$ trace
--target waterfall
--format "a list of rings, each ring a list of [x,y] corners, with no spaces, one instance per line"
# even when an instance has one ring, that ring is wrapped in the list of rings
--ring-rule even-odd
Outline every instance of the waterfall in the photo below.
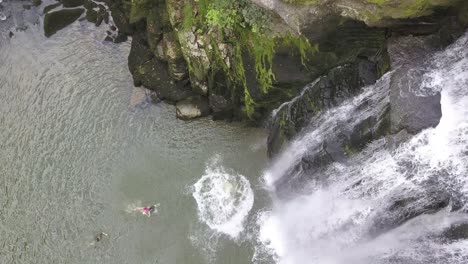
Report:
[[[364,149],[345,160],[331,163],[318,171],[302,171],[297,169],[298,165],[305,156],[317,153],[323,141],[361,120],[382,113],[388,100],[388,83],[392,72],[386,75],[374,85],[368,87],[358,96],[315,117],[310,124],[274,161],[264,174],[264,182],[272,194],[273,204],[271,211],[264,212],[259,222],[259,238],[262,243],[257,252],[269,252],[278,263],[290,264],[315,263],[319,264],[416,263],[468,263],[468,68],[468,33],[446,49],[436,54],[424,65],[429,70],[424,74],[420,92],[441,92],[442,117],[437,127],[426,129],[394,148],[388,148],[388,141],[384,138],[369,143]],[[296,178],[300,184],[288,190],[287,199],[278,194],[279,185],[290,185]],[[294,192],[298,187],[302,189],[298,192]]]

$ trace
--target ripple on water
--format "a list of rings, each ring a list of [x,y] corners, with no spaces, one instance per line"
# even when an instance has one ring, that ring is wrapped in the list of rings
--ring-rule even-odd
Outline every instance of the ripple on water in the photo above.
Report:
[[[193,196],[197,203],[198,211],[200,220],[208,225],[212,230],[227,235],[235,240],[244,229],[244,222],[249,213],[252,208],[254,200],[254,195],[249,182],[245,177],[227,169],[220,165],[218,158],[216,158],[208,164],[206,168],[205,173],[197,182],[194,186]]]

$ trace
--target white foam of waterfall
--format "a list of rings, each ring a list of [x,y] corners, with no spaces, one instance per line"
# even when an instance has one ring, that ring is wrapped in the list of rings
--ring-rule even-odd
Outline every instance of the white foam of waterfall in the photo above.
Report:
[[[244,222],[253,205],[254,199],[254,195],[249,182],[245,177],[227,169],[220,165],[217,158],[206,166],[205,174],[194,184],[193,196],[197,203],[199,217],[200,221],[204,222],[213,230],[220,233],[225,234],[234,239],[244,230]]]
[[[274,183],[278,180],[296,165],[299,160],[308,152],[321,146],[325,138],[329,135],[335,134],[337,124],[339,124],[351,127],[370,116],[376,116],[384,110],[388,102],[388,89],[391,73],[388,73],[374,85],[364,88],[364,91],[359,95],[346,101],[340,106],[330,109],[313,118],[310,123],[313,128],[306,133],[301,135],[296,139],[278,156],[273,164],[265,173],[264,180],[268,188],[274,188]],[[367,104],[364,108],[361,106]]]
[[[427,66],[431,69],[425,76],[420,88],[441,92],[442,117],[437,127],[426,129],[392,151],[385,148],[385,139],[373,142],[346,164],[332,164],[323,172],[327,177],[313,185],[309,194],[297,196],[288,200],[274,200],[273,208],[261,220],[259,238],[263,252],[272,252],[278,263],[287,264],[315,263],[319,264],[422,263],[446,263],[457,264],[468,263],[468,241],[464,239],[450,239],[443,234],[452,227],[468,222],[468,176],[468,33],[445,50],[437,54]],[[314,147],[341,122],[353,122],[348,116],[355,113],[359,115],[375,114],[376,109],[371,107],[362,112],[355,112],[363,100],[382,102],[386,97],[384,85],[388,80],[386,76],[375,85],[367,88],[362,94],[319,116],[311,122],[318,124],[296,139],[277,159],[265,173],[265,181],[269,188],[280,178],[288,175],[288,171],[309,151],[314,151]],[[434,203],[447,200],[444,195],[451,197],[448,204],[441,203],[444,208],[436,212],[430,210]],[[411,217],[411,212],[418,212],[418,216]],[[365,117],[357,115],[356,119]]]

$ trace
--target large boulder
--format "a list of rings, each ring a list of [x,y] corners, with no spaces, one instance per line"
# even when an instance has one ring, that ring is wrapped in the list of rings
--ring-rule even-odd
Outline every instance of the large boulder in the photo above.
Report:
[[[46,37],[50,37],[58,31],[66,27],[71,24],[75,21],[83,14],[85,10],[81,8],[74,9],[65,9],[58,11],[50,12],[45,15],[44,22],[44,32]]]
[[[364,86],[374,83],[377,79],[377,67],[375,63],[364,59],[359,59],[356,63],[343,65],[332,69],[325,75],[305,87],[301,93],[289,102],[285,103],[275,111],[268,140],[268,152],[270,157],[279,151],[285,142],[294,138],[303,129],[308,125],[310,120],[316,115],[322,111],[338,105],[346,99],[358,94]],[[358,136],[355,132],[351,132],[347,138],[346,142],[341,142],[340,152],[343,153],[344,144],[353,139],[353,144],[360,147],[373,137],[365,133]],[[367,122],[363,127],[369,128],[378,121],[373,119],[369,119],[362,122]],[[333,148],[330,142],[329,146],[330,150]],[[364,130],[355,128],[361,132]]]
[[[423,37],[406,36],[397,38],[390,39],[388,48],[392,67],[395,71],[392,76],[390,91],[390,104],[391,130],[395,133],[403,129],[410,133],[414,134],[428,127],[435,127],[439,122],[442,115],[440,100],[441,99],[440,92],[427,89],[422,85],[423,76],[427,71],[423,63],[437,50],[439,46],[437,36]]]
[[[142,85],[156,92],[161,99],[166,99],[171,102],[176,102],[193,95],[189,83],[185,80],[176,80],[171,77],[167,63],[155,57],[146,40],[146,36],[142,33],[136,33],[133,37],[132,44],[128,59],[129,69],[133,76],[135,86]]]

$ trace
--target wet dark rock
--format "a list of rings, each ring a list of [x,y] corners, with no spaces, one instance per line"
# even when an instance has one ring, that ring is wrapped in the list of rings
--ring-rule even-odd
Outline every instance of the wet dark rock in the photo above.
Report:
[[[242,92],[234,88],[229,86],[231,83],[224,81],[228,78],[223,70],[218,70],[211,73],[209,82],[208,93],[209,103],[212,110],[213,120],[237,120],[240,118],[240,114],[236,111],[239,104],[240,106],[240,99]]]
[[[167,63],[160,60],[154,56],[146,41],[146,36],[142,34],[135,34],[133,37],[131,50],[129,55],[129,59],[128,63],[130,71],[133,75],[135,86],[142,85],[149,89],[156,91],[159,98],[175,102],[179,101],[193,95],[188,82],[186,81],[178,81],[171,78],[168,70]]]
[[[376,236],[386,231],[394,228],[422,214],[433,214],[446,207],[452,202],[453,198],[447,193],[432,187],[427,187],[427,189],[419,189],[421,190],[410,189],[404,190],[388,202],[388,204],[382,207],[380,212],[375,213],[376,217],[373,221],[372,228],[370,228],[369,232],[371,236]]]
[[[187,98],[176,103],[176,114],[177,118],[184,120],[188,120],[209,115],[210,113],[210,108],[206,97],[198,96],[192,96]]]
[[[149,17],[148,18],[146,24],[146,30],[148,42],[150,47],[153,52],[153,53],[157,53],[157,47],[163,37],[163,27],[164,29],[163,15],[159,12],[155,12]],[[158,9],[158,11],[160,10],[162,9]]]
[[[146,36],[142,34],[136,34],[133,36],[131,48],[128,59],[128,65],[131,73],[134,73],[139,66],[149,61],[154,58],[154,55],[150,49],[146,41]]]
[[[359,93],[364,85],[370,84],[376,81],[377,77],[376,68],[376,64],[364,59],[360,59],[357,63],[340,66],[330,70],[328,74],[319,78],[313,83],[305,87],[301,94],[299,95],[289,103],[280,108],[277,112],[272,123],[271,130],[268,140],[268,152],[271,157],[280,150],[284,142],[290,140],[298,134],[301,130],[307,126],[310,119],[322,110],[338,105],[346,99]],[[348,143],[359,149],[372,138],[371,131],[365,132],[357,126],[355,132],[351,132],[346,137]],[[377,120],[364,120],[361,127],[372,128],[377,122]],[[343,152],[343,146],[340,151]]]
[[[43,13],[45,14],[54,9],[62,5],[60,4],[62,3],[54,3],[56,4],[52,4],[47,6],[43,9]]]
[[[40,6],[42,4],[42,0],[32,0],[33,5],[38,6]]]
[[[127,35],[132,35],[134,31],[132,27],[130,26],[128,17],[126,15],[124,11],[119,8],[121,8],[118,4],[113,4],[109,6],[109,7],[112,14],[112,17],[115,24],[119,31],[120,32]]]
[[[45,15],[44,22],[44,28],[45,36],[48,37],[52,36],[53,34],[69,25],[75,21],[83,14],[85,10],[81,8],[75,9],[66,9],[54,12],[50,12]]]
[[[404,129],[395,134],[385,136],[386,142],[386,146],[390,151],[394,150],[399,147],[402,143],[406,142],[412,136]]]
[[[106,10],[106,9],[103,5],[99,5],[95,4],[96,5],[92,8],[87,8],[86,15],[86,19],[90,22],[95,23],[96,26],[100,26],[101,24],[105,19],[105,18],[109,16],[109,15]]]
[[[468,239],[468,223],[459,223],[451,227],[442,234],[442,237],[450,241],[463,240],[464,240]]]
[[[175,32],[165,32],[162,41],[164,57],[167,59],[168,65],[168,70],[171,77],[175,80],[180,81],[188,77],[188,68],[185,60],[179,43],[176,36]]]
[[[423,76],[427,71],[422,65],[427,58],[437,50],[438,42],[436,36],[426,37],[416,37],[409,36],[389,40],[389,51],[392,67],[396,69],[392,76],[390,89],[391,129],[395,133],[403,129],[412,134],[417,133],[426,128],[437,126],[442,115],[440,101],[441,97],[439,92],[426,89],[422,85]]]
[[[137,67],[133,75],[135,85],[141,84],[145,87],[149,89],[154,90],[157,94],[159,98],[164,99],[170,102],[176,102],[186,98],[193,95],[189,83],[184,81],[176,81],[170,78],[169,74],[167,70],[167,64],[158,60],[156,57],[148,61]]]
[[[82,6],[84,4],[84,0],[60,0],[60,1],[63,5],[64,7],[68,8],[72,8]]]
[[[117,35],[114,39],[114,43],[119,43],[126,42],[128,39],[127,35],[119,32],[119,34],[117,34]]]

